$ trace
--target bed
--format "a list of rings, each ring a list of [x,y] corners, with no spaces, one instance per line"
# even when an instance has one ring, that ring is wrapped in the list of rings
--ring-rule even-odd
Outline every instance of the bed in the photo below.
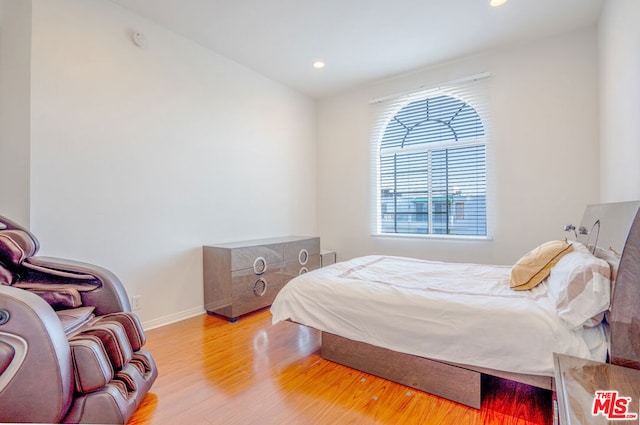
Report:
[[[292,321],[322,331],[322,356],[327,359],[476,408],[481,406],[481,376],[486,374],[553,390],[553,352],[640,368],[640,201],[587,206],[580,227],[568,226],[570,242],[549,241],[560,254],[551,254],[554,261],[542,260],[547,270],[524,270],[533,277],[514,291],[514,275],[531,265],[531,254],[512,266],[447,263],[381,255],[360,257],[310,272],[290,281],[279,293],[271,308],[273,322]],[[528,253],[539,255],[540,246]]]

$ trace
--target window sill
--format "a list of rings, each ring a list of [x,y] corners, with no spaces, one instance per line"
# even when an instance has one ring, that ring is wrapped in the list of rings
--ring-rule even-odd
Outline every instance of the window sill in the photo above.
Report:
[[[375,238],[390,239],[413,239],[436,240],[459,241],[475,241],[482,242],[493,241],[492,236],[482,236],[460,235],[425,234],[403,234],[381,233],[377,233],[369,235]]]

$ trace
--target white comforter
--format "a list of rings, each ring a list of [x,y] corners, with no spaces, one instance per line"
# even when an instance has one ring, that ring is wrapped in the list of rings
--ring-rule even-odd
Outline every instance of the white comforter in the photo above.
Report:
[[[429,358],[519,373],[553,376],[553,351],[601,361],[606,358],[607,340],[603,326],[571,331],[558,316],[547,294],[546,282],[529,291],[514,291],[509,288],[510,267],[426,261],[401,257],[365,256],[313,271],[293,279],[282,289],[271,307],[274,323],[288,319],[323,331],[397,351]]]

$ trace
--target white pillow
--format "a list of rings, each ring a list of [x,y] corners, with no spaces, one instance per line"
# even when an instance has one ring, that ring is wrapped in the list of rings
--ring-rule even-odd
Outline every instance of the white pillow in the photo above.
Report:
[[[571,329],[576,329],[583,326],[594,326],[602,320],[602,313],[608,309],[610,304],[611,285],[610,280],[610,267],[607,262],[594,256],[584,245],[574,242],[574,250],[562,257],[551,270],[548,280],[549,292],[555,304],[558,315],[566,322]]]

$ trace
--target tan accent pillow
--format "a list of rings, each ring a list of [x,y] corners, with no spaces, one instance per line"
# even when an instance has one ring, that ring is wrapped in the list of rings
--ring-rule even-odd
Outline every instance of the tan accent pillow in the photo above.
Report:
[[[552,267],[566,254],[572,251],[573,247],[567,240],[554,240],[542,244],[525,255],[512,267],[511,272],[510,287],[515,290],[529,290],[536,286],[546,278],[550,273]]]

